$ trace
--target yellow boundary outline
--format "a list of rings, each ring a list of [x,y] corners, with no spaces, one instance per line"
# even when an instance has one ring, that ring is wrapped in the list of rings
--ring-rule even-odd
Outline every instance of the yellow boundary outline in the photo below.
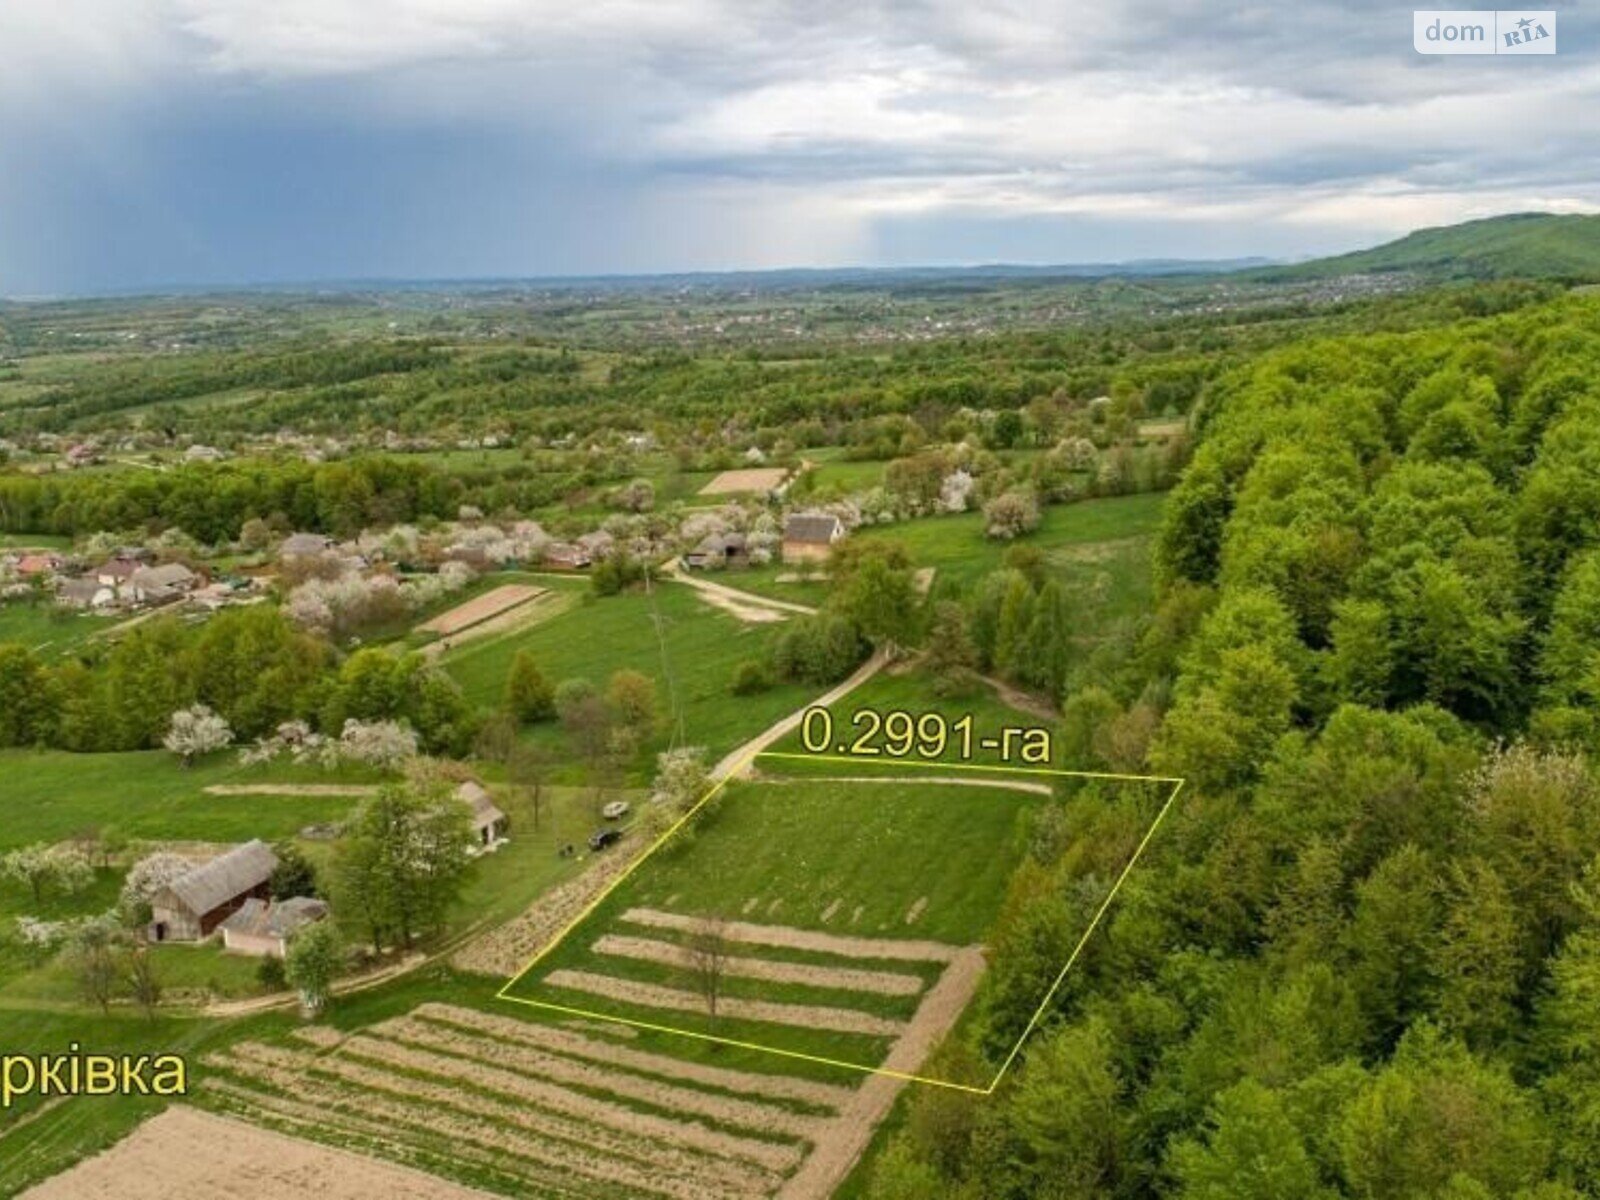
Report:
[[[993,1094],[1046,1014],[1061,986],[1184,787],[1183,778],[996,765],[911,761],[863,756],[757,751],[742,757],[688,810],[635,859],[494,994],[496,999],[583,1018],[604,1021],[861,1072],[986,1096]],[[914,767],[942,771],[967,771],[990,774],[1004,773],[1125,782],[1173,784],[1172,789],[1020,1035],[991,1081],[982,1087],[729,1038],[511,994],[507,994],[599,907],[623,883],[727,785],[756,760],[763,757],[804,761]]]

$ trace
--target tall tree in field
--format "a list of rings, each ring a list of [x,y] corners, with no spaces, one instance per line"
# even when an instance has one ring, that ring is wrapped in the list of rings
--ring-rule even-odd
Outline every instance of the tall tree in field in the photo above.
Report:
[[[375,950],[389,940],[409,948],[417,936],[437,926],[460,891],[471,842],[470,813],[465,804],[453,796],[446,781],[436,781],[423,786],[387,785],[360,807],[336,860],[337,892],[347,910],[360,915],[371,933]]]
[[[520,649],[513,658],[504,688],[504,707],[520,722],[528,723],[546,720],[556,715],[554,689],[541,672],[531,653]]]
[[[323,920],[303,929],[294,936],[289,946],[284,967],[284,978],[300,992],[303,1011],[314,1016],[324,1008],[331,993],[331,985],[343,966],[343,950],[337,930],[331,921]]]
[[[19,644],[0,644],[0,746],[24,746],[43,741],[50,734],[54,716],[46,670],[31,650]]]

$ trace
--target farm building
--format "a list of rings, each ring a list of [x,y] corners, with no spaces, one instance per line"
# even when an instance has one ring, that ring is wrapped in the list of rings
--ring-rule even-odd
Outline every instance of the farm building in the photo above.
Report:
[[[152,918],[148,932],[150,941],[196,941],[205,938],[251,898],[266,900],[269,894],[269,880],[279,861],[269,846],[254,839],[188,872],[161,889],[152,899]]]
[[[293,897],[276,903],[252,897],[220,924],[225,948],[238,953],[257,956],[285,957],[289,940],[298,930],[325,918],[330,910],[324,901],[307,897]]]
[[[115,589],[104,584],[92,577],[65,579],[58,584],[55,595],[59,604],[80,609],[103,609],[115,605],[117,597]]]
[[[748,550],[745,534],[733,533],[708,535],[683,557],[685,566],[698,569],[712,569],[743,565],[748,564]]]
[[[100,584],[120,591],[144,565],[143,560],[131,554],[120,551],[92,570],[92,577]]]
[[[784,562],[813,561],[825,561],[831,556],[833,545],[846,534],[843,525],[835,515],[815,513],[802,513],[789,515],[785,522],[782,541],[782,557]]]
[[[479,844],[487,846],[504,837],[510,821],[505,813],[495,805],[489,792],[477,781],[469,780],[460,785],[454,793],[456,798],[465,802],[471,810],[474,835]]]
[[[158,566],[141,566],[129,576],[124,593],[126,598],[137,604],[159,604],[175,600],[191,592],[199,583],[199,578],[192,570],[180,563],[169,563]]]

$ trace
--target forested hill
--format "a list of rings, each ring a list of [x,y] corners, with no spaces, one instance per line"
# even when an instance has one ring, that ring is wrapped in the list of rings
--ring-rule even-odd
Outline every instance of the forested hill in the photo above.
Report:
[[[1444,227],[1424,229],[1372,249],[1303,263],[1248,272],[1250,278],[1283,282],[1365,274],[1412,272],[1440,278],[1532,278],[1600,280],[1600,216],[1529,213],[1500,216]]]
[[[1184,776],[1190,782],[1084,951],[1020,1069],[988,1100],[920,1092],[874,1171],[873,1200],[931,1196],[1002,1200],[1178,1197],[1185,1200],[1579,1200],[1600,1196],[1600,477],[1600,297],[1571,297],[1536,309],[1419,332],[1318,339],[1271,351],[1208,385],[1198,455],[1169,499],[1158,555],[1159,606],[1121,675],[1068,697],[1064,731],[1074,766]],[[1145,821],[1113,790],[1094,784],[1067,796],[1060,837],[1037,829],[991,946],[980,1021],[966,1044],[944,1050],[952,1070],[1005,1046],[1026,1026],[1034,996],[1071,952]]]

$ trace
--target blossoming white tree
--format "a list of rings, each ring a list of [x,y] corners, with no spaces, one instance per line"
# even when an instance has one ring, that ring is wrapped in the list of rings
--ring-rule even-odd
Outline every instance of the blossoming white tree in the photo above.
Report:
[[[165,747],[179,756],[184,767],[190,766],[194,758],[227,747],[233,741],[233,733],[225,719],[202,703],[173,712],[168,732],[162,743]]]

